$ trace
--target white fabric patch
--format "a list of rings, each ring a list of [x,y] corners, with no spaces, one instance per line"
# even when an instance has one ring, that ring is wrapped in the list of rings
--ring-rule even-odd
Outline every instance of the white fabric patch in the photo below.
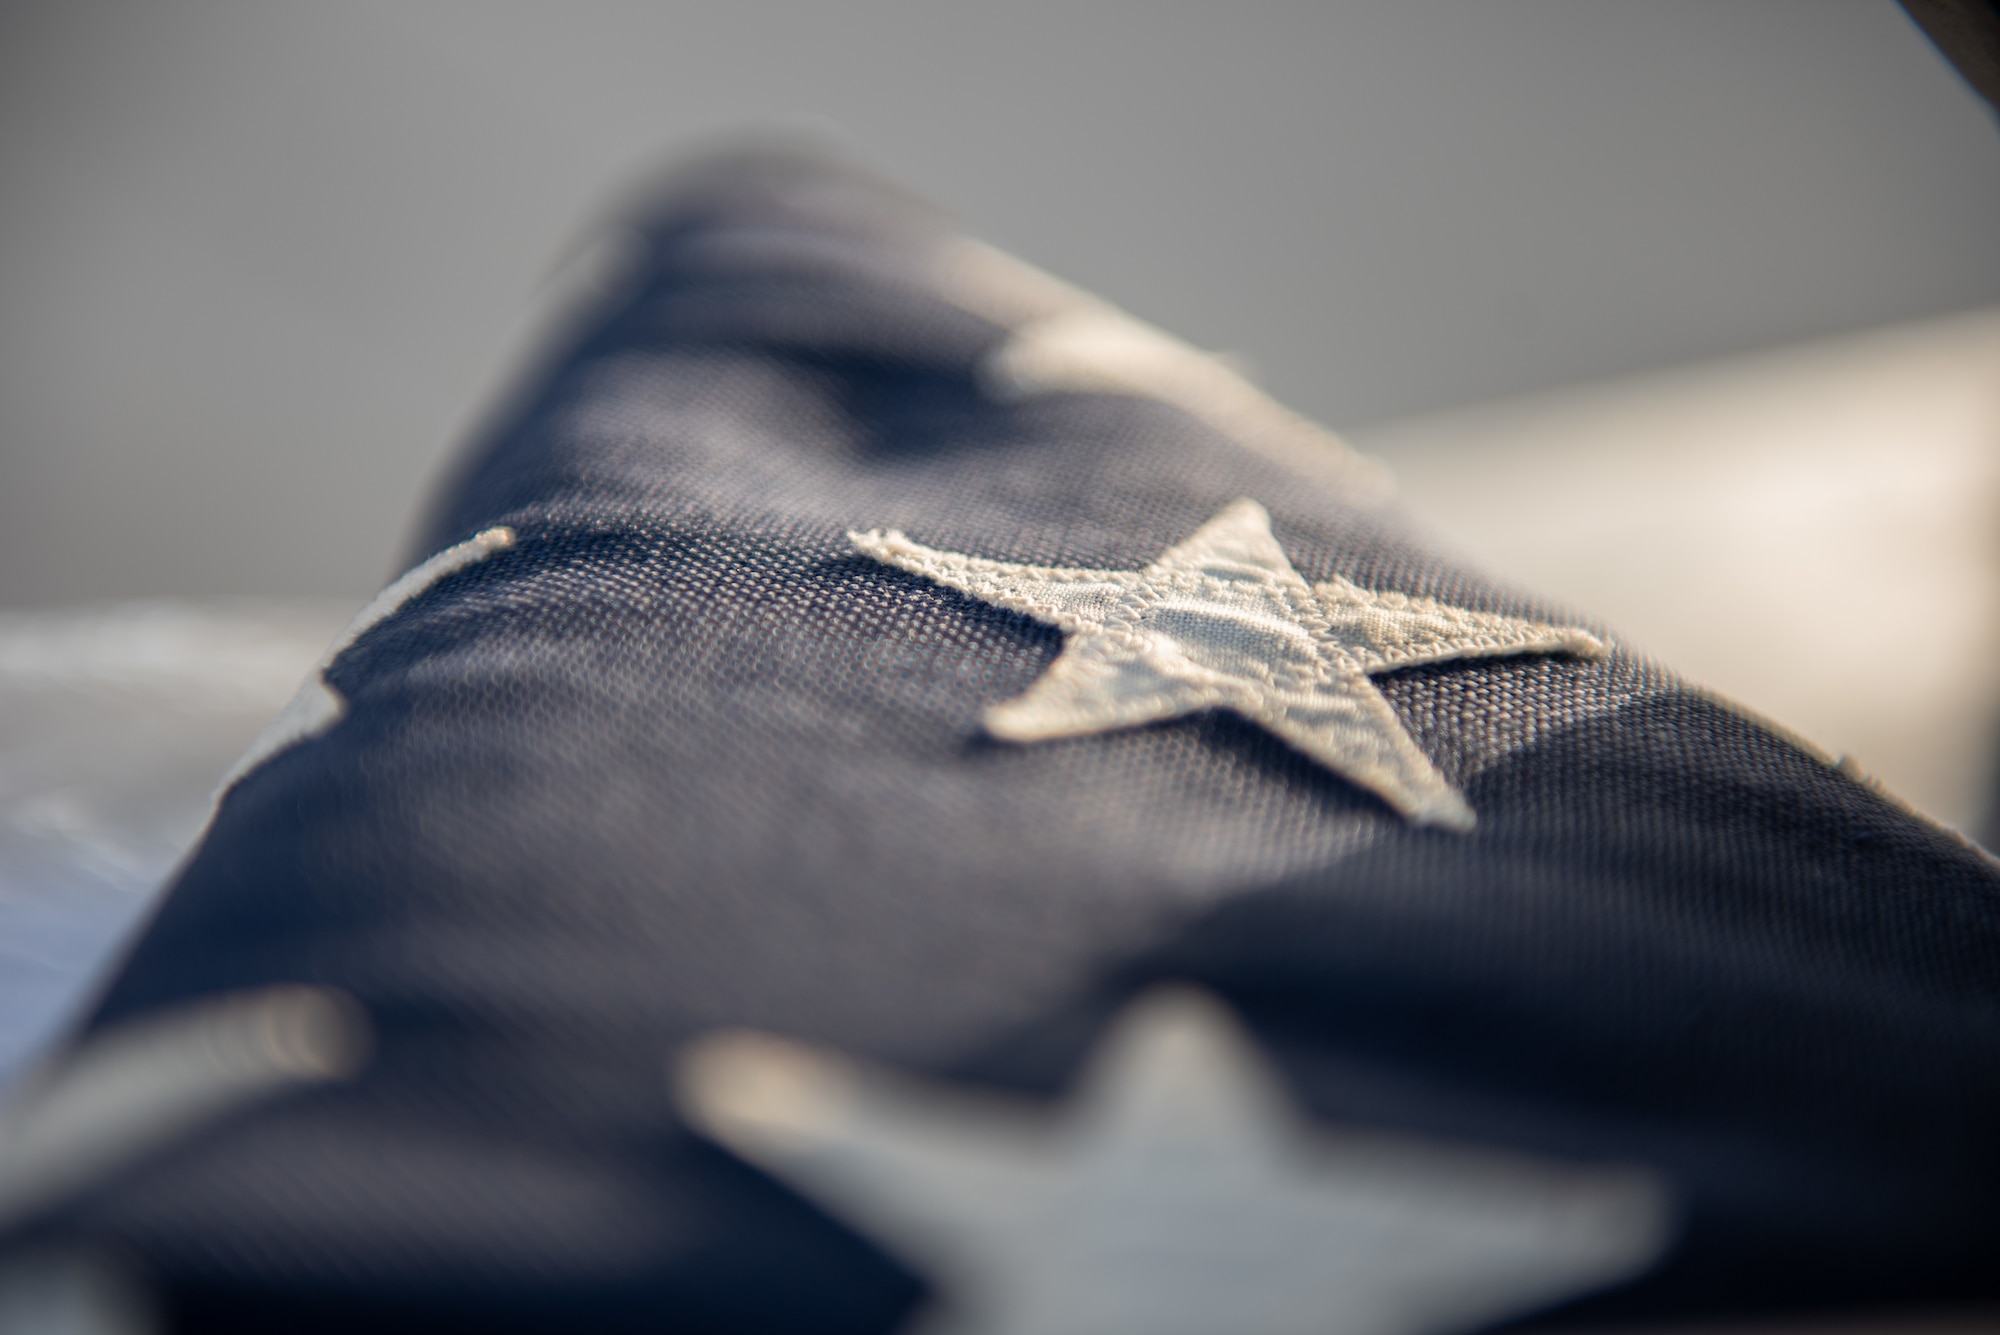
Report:
[[[1091,734],[1222,708],[1256,722],[1310,758],[1377,794],[1412,821],[1467,831],[1475,819],[1465,801],[1418,747],[1367,674],[1420,664],[1503,654],[1560,652],[1599,656],[1604,646],[1586,631],[1445,606],[1435,600],[1366,591],[1341,579],[1309,588],[1273,537],[1264,507],[1246,498],[1235,502],[1141,572],[1033,567],[930,549],[894,531],[849,532],[854,548],[871,557],[1061,629],[1069,636],[1057,661],[1024,695],[989,708],[983,723],[995,738],[1023,742]]]
[[[81,1187],[241,1105],[293,1085],[345,1077],[364,1061],[370,1040],[366,1022],[353,1004],[333,992],[307,987],[278,987],[201,1002],[108,1030],[25,1083],[0,1116],[0,1225]]]
[[[385,588],[360,611],[330,647],[296,693],[223,778],[216,791],[218,799],[250,772],[298,743],[326,733],[344,717],[347,703],[325,679],[325,672],[342,653],[369,630],[396,613],[402,606],[446,577],[513,546],[516,534],[505,526],[488,529],[425,560]]]
[[[1140,999],[1115,1025],[1060,1112],[912,1080],[762,1035],[722,1035],[699,1042],[677,1065],[679,1103],[697,1128],[868,1233],[936,1281],[939,1300],[918,1326],[924,1335],[1433,1335],[1473,1329],[1631,1277],[1654,1263],[1672,1233],[1667,1195],[1651,1174],[1629,1169],[1587,1169],[1389,1135],[1306,1125],[1233,1017],[1205,994],[1171,990]]]
[[[978,374],[984,390],[996,400],[1012,401],[1060,392],[1100,393],[1152,398],[1182,409],[1240,444],[1296,472],[1335,485],[1349,502],[1384,501],[1393,489],[1389,474],[1380,464],[1357,453],[1338,436],[1277,403],[1227,362],[990,246],[964,238],[942,247],[933,268],[939,288],[955,304],[1011,329],[1011,335],[982,361]]]

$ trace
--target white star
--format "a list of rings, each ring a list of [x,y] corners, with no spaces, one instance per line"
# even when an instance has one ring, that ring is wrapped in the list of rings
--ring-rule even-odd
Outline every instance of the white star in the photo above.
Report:
[[[1072,1106],[1059,1113],[913,1081],[762,1035],[720,1035],[697,1044],[679,1064],[680,1104],[698,1129],[789,1183],[916,1266],[933,1281],[935,1301],[920,1323],[926,1335],[1437,1335],[1484,1326],[1632,1276],[1651,1265],[1670,1236],[1665,1194],[1651,1176],[1634,1170],[1582,1169],[1374,1133],[1306,1127],[1231,1016],[1204,994],[1164,990],[1132,1006],[1091,1061]]]
[[[514,530],[503,526],[488,529],[429,558],[391,583],[357,613],[288,702],[224,776],[214,793],[218,803],[239,781],[277,755],[302,742],[326,734],[346,716],[347,703],[325,676],[335,661],[362,636],[443,579],[512,547],[517,539]]]
[[[1367,591],[1341,579],[1309,587],[1288,561],[1260,504],[1244,498],[1229,505],[1191,536],[1140,571],[1105,571],[1025,565],[930,549],[893,530],[848,533],[859,552],[1061,629],[1069,636],[1057,661],[1023,695],[988,708],[984,727],[997,738],[1024,742],[1102,732],[1223,707],[1257,723],[1317,762],[1374,792],[1413,821],[1465,831],[1475,820],[1466,802],[1416,745],[1368,674],[1460,658],[1541,652],[1600,656],[1604,645],[1586,631],[1446,606],[1433,599]]]

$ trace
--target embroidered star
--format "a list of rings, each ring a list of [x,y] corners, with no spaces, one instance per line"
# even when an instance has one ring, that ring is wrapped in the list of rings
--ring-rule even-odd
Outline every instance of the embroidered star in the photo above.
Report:
[[[1021,742],[1085,735],[1225,708],[1262,726],[1310,758],[1378,795],[1412,821],[1463,831],[1475,823],[1471,808],[1411,737],[1369,675],[1409,666],[1486,656],[1560,652],[1595,658],[1605,648],[1587,631],[1448,606],[1434,599],[1365,590],[1341,578],[1309,587],[1287,559],[1260,504],[1244,498],[1229,505],[1184,541],[1140,571],[1108,571],[1027,565],[931,549],[894,530],[848,533],[857,550],[885,563],[1059,628],[1068,637],[1056,662],[1024,694],[987,709],[983,725],[993,737]]]
[[[442,580],[512,547],[517,539],[513,529],[503,526],[488,529],[429,558],[391,583],[358,612],[291,699],[224,776],[214,794],[218,803],[239,781],[271,759],[303,741],[326,734],[347,715],[347,703],[325,676],[336,660],[362,636]]]
[[[1229,1013],[1205,994],[1169,989],[1141,999],[1115,1023],[1062,1111],[902,1077],[759,1034],[716,1035],[697,1044],[678,1063],[678,1101],[697,1129],[791,1185],[916,1267],[933,1282],[933,1305],[916,1323],[923,1335],[1431,1335],[1475,1329],[1625,1279],[1650,1267],[1670,1237],[1667,1194],[1648,1173],[1625,1168],[1584,1168],[1374,1132],[1307,1125]]]

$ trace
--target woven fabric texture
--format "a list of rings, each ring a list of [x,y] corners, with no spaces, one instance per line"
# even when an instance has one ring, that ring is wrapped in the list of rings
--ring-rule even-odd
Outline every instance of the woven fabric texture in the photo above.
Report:
[[[179,1329],[890,1331],[920,1297],[922,1279],[823,1213],[682,1126],[665,1075],[680,1045],[719,1026],[754,1026],[938,1078],[1053,1096],[1124,1002],[1159,982],[1203,985],[1240,1012],[1314,1117],[1498,1150],[1651,1168],[1674,1193],[1678,1242],[1649,1274],[1540,1318],[1560,1325],[2000,1297],[2000,877],[1983,854],[1622,645],[1614,630],[1496,583],[1427,548],[1392,506],[1239,441],[1181,405],[1113,388],[998,397],[980,375],[1010,330],[939,288],[936,257],[955,240],[949,220],[850,169],[778,154],[698,169],[639,218],[640,257],[623,284],[528,381],[443,495],[419,557],[504,525],[516,541],[420,592],[327,666],[347,716],[241,780],[81,1036],[220,993],[279,984],[333,988],[369,1016],[375,1055],[357,1075],[249,1105],[13,1224],[9,1247],[88,1245],[147,1275]],[[986,737],[982,712],[1027,690],[1060,652],[1061,632],[855,553],[848,531],[899,528],[940,549],[1038,565],[1138,571],[1240,496],[1258,500],[1301,577],[1592,631],[1608,655],[1470,659],[1374,677],[1412,737],[1479,817],[1469,834],[1422,826],[1227,712],[1030,745]]]

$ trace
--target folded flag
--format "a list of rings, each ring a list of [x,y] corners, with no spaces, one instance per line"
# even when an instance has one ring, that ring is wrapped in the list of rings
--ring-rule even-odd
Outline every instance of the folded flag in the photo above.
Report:
[[[128,1330],[1207,1332],[1422,1335],[2000,1303],[2000,875],[1991,859],[1775,728],[1683,682],[1600,625],[1496,583],[1426,545],[1394,508],[1381,472],[1215,359],[959,232],[936,211],[853,169],[807,156],[759,153],[695,168],[635,219],[633,264],[459,466],[413,569],[365,610],[221,792],[210,828],[80,1033],[18,1094],[0,1126],[0,1320]]]

